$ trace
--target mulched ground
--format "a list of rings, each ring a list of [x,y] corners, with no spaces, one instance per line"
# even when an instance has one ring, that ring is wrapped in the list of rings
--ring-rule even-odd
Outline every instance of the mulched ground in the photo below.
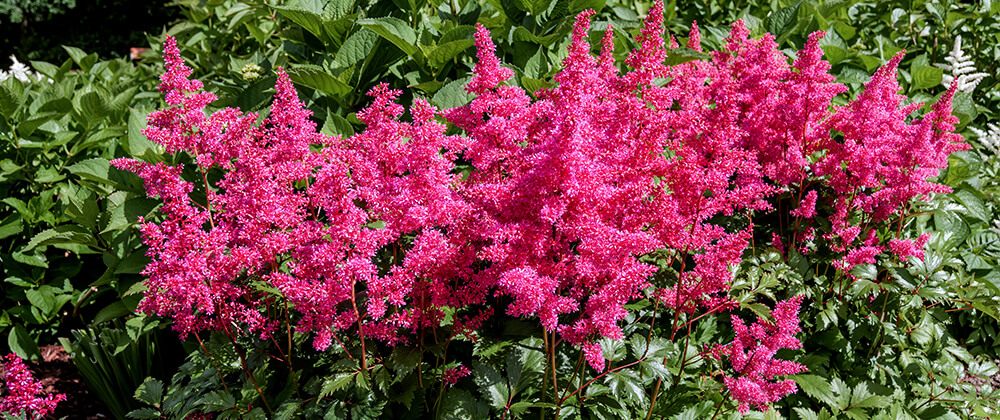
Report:
[[[48,345],[41,347],[43,362],[28,362],[29,366],[37,380],[42,383],[45,394],[62,393],[66,395],[66,400],[59,403],[52,418],[59,419],[88,420],[111,419],[111,415],[101,402],[90,394],[80,375],[62,346],[56,345]]]

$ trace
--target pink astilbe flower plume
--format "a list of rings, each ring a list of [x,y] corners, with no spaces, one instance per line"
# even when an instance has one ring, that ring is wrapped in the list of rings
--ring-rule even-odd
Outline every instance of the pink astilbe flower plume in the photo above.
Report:
[[[58,403],[66,399],[65,394],[52,394],[41,396],[43,390],[40,382],[35,381],[31,373],[20,357],[12,353],[6,356],[3,361],[3,371],[0,379],[6,391],[0,400],[0,414],[18,416],[17,418],[36,419],[41,419],[52,414]]]
[[[777,380],[777,377],[795,374],[806,370],[805,366],[794,362],[773,358],[779,349],[801,349],[801,342],[794,336],[801,331],[797,314],[802,300],[801,295],[776,304],[771,313],[774,321],[767,321],[759,316],[756,323],[748,326],[736,314],[731,317],[736,336],[730,344],[715,346],[711,353],[716,359],[728,361],[734,374],[724,374],[724,382],[727,389],[737,403],[739,412],[745,414],[751,406],[766,411],[771,404],[786,395],[795,392],[797,388],[793,379]]]
[[[502,66],[487,28],[476,27],[477,60],[467,90],[476,97],[467,105],[442,111],[417,98],[408,109],[396,102],[403,94],[383,83],[370,90],[371,104],[356,114],[367,129],[347,138],[320,135],[285,73],[279,68],[274,103],[266,120],[229,108],[205,115],[205,107],[215,98],[190,76],[171,37],[165,44],[166,73],[161,79],[167,107],[151,114],[144,135],[191,160],[187,168],[120,158],[111,163],[143,177],[148,194],[163,201],[161,222],[143,220],[140,228],[151,257],[141,311],[173,318],[181,334],[226,328],[268,335],[278,322],[265,316],[265,299],[284,299],[291,305],[298,331],[314,333],[313,347],[324,350],[343,329],[390,344],[405,343],[417,332],[438,328],[449,318],[455,333],[475,337],[473,329],[496,310],[511,316],[537,319],[541,327],[580,349],[590,367],[601,372],[608,368],[597,339],[621,339],[627,304],[649,293],[673,314],[719,313],[738,307],[730,294],[734,265],[740,263],[756,227],[736,227],[720,220],[748,220],[752,212],[787,211],[804,224],[792,235],[773,234],[773,245],[791,251],[824,234],[843,270],[874,260],[889,248],[900,257],[919,256],[923,242],[880,237],[858,219],[878,223],[900,214],[914,197],[947,189],[926,180],[947,163],[947,154],[966,147],[954,133],[950,90],[925,117],[907,123],[907,116],[920,105],[903,106],[894,76],[901,55],[880,70],[857,99],[831,111],[832,98],[846,90],[830,76],[819,45],[822,32],[813,34],[791,64],[769,34],[754,40],[743,22],[735,22],[722,50],[705,59],[667,67],[663,62],[677,40],[664,38],[662,2],[655,2],[622,71],[615,62],[612,27],[605,29],[599,57],[591,55],[589,10],[576,17],[569,50],[552,88],[534,92],[536,99],[509,81],[515,72]],[[714,351],[734,366],[724,383],[743,411],[764,407],[796,389],[793,383],[774,379],[802,370],[801,364],[772,359],[778,348],[798,348],[798,297],[776,304],[773,322],[761,320],[750,326],[733,317],[737,340]],[[701,52],[699,28],[693,23],[687,46]],[[460,367],[444,373],[442,380],[452,384],[468,372]],[[832,232],[817,232],[812,222],[821,217],[831,221]],[[463,132],[450,136],[439,116]],[[646,262],[649,255],[665,255],[659,266]],[[792,208],[774,203],[792,195]]]

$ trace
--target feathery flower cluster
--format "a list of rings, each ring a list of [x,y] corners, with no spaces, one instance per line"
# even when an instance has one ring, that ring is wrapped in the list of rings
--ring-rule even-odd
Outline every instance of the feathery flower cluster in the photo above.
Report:
[[[719,360],[728,359],[735,374],[725,375],[724,380],[726,387],[737,402],[739,412],[745,414],[752,406],[766,412],[769,405],[787,395],[795,392],[797,388],[794,380],[788,379],[775,381],[776,377],[795,374],[805,370],[805,366],[797,363],[773,358],[779,349],[801,349],[801,342],[794,336],[801,331],[797,314],[802,299],[801,295],[776,304],[772,312],[773,322],[759,317],[755,324],[748,326],[737,315],[732,315],[732,323],[736,336],[730,344],[715,346],[711,351],[712,356]]]
[[[961,46],[961,35],[956,35],[954,43],[954,47],[945,58],[948,64],[936,64],[934,65],[945,70],[952,73],[942,75],[942,85],[950,88],[953,84],[959,92],[972,92],[982,79],[990,75],[988,73],[978,72],[971,57],[966,54]]]
[[[995,155],[1000,155],[1000,125],[993,123],[988,123],[985,129],[980,129],[973,127],[968,127],[977,137],[980,143]]]
[[[42,389],[41,383],[35,381],[24,362],[17,355],[10,353],[4,360],[4,367],[3,380],[6,392],[0,400],[0,413],[10,415],[23,416],[29,419],[42,419],[53,412],[58,403],[66,399],[65,394],[52,394],[41,397]]]
[[[613,30],[606,30],[598,57],[588,45],[591,11],[579,14],[556,87],[536,92],[537,99],[508,82],[514,72],[502,66],[486,28],[477,26],[475,74],[466,89],[476,97],[465,106],[440,111],[418,98],[409,109],[411,121],[400,121],[406,109],[395,101],[402,93],[383,84],[372,89],[373,103],[356,115],[368,128],[346,139],[319,134],[285,73],[278,68],[277,93],[269,116],[258,126],[258,116],[227,108],[206,116],[204,108],[216,98],[190,77],[172,37],[165,44],[167,71],[160,79],[168,108],[152,113],[144,134],[173,153],[183,151],[194,161],[187,169],[120,158],[111,163],[141,175],[150,196],[162,199],[165,221],[140,225],[153,262],[146,267],[145,312],[173,318],[180,333],[234,327],[267,335],[278,322],[264,316],[265,290],[277,290],[297,313],[297,329],[314,333],[317,350],[329,346],[337,330],[349,330],[393,344],[441,324],[446,308],[459,311],[457,333],[467,334],[502,301],[508,315],[537,318],[543,327],[582,349],[589,365],[600,372],[606,364],[596,339],[621,339],[626,304],[648,290],[673,312],[724,311],[738,306],[729,295],[730,266],[739,263],[754,228],[736,229],[717,223],[718,217],[773,210],[772,196],[787,191],[799,193],[792,215],[808,223],[786,245],[793,248],[816,236],[813,219],[826,216],[834,226],[825,236],[843,256],[840,268],[871,261],[886,249],[874,231],[861,236],[863,224],[894,217],[912,198],[945,188],[925,181],[947,163],[947,154],[966,146],[952,133],[951,90],[924,118],[906,123],[915,106],[903,107],[894,75],[901,55],[882,68],[855,101],[831,111],[831,99],[846,90],[830,76],[818,43],[823,33],[815,33],[790,65],[770,35],[752,40],[743,22],[735,23],[722,51],[712,52],[711,59],[666,67],[667,44],[664,37],[662,3],[654,3],[623,74],[612,57]],[[794,346],[800,297],[777,305],[774,323],[747,327],[734,318],[739,342],[720,348],[740,372],[726,383],[742,408],[765,406],[795,389],[774,377],[796,372],[800,365],[772,359],[775,350]],[[658,268],[639,259],[655,251],[664,251],[677,274],[664,284],[649,283]],[[919,244],[900,240],[888,244],[900,256],[919,255]],[[439,116],[461,129],[465,135],[447,135]],[[694,24],[687,47],[701,51],[698,30]],[[471,164],[471,172],[456,171],[458,163]]]
[[[15,55],[8,56],[11,59],[12,63],[8,71],[0,70],[0,83],[12,77],[22,82],[29,83],[35,81],[39,82],[46,81],[52,84],[52,79],[48,78],[42,74],[32,71],[30,67],[18,60]]]

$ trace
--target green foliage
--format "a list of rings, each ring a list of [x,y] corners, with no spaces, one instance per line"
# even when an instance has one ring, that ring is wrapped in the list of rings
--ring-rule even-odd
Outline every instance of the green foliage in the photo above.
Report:
[[[124,325],[119,321],[114,322],[115,327],[102,326],[87,330],[72,330],[73,339],[60,338],[61,345],[73,356],[72,360],[92,393],[105,404],[116,418],[125,418],[126,414],[137,405],[130,397],[133,390],[140,386],[148,375],[164,376],[164,367],[157,356],[160,344],[157,335],[159,321],[153,320],[143,317],[130,318]],[[152,392],[151,388],[141,395]]]
[[[0,2],[0,15],[5,16],[9,19],[10,23],[20,23],[27,18],[30,20],[40,20],[58,14],[62,14],[75,7],[77,0],[4,0]]]

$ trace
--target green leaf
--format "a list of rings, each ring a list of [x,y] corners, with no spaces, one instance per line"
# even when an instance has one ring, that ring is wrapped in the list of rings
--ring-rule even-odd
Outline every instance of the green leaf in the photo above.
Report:
[[[151,377],[147,377],[143,383],[137,388],[134,394],[134,398],[144,403],[158,407],[163,398],[165,386],[162,382]]]
[[[325,26],[323,17],[313,11],[298,7],[272,6],[276,10],[280,12],[285,17],[294,22],[326,43],[332,43],[324,29]]]
[[[545,53],[544,48],[539,48],[537,52],[525,63],[524,72],[526,76],[533,78],[540,78],[546,75],[549,70],[549,64]]]
[[[70,172],[85,179],[101,183],[114,185],[115,183],[109,179],[110,168],[110,164],[109,160],[102,158],[92,158],[77,163],[67,168]]]
[[[953,108],[953,114],[960,118],[960,125],[964,126],[977,117],[978,113],[976,106],[971,93],[967,92],[960,92],[956,93],[952,102]]]
[[[9,333],[8,338],[8,344],[11,351],[21,358],[27,360],[38,361],[42,360],[41,354],[38,346],[23,325],[19,324],[15,324]]]
[[[89,91],[80,96],[73,98],[76,100],[75,107],[83,119],[80,122],[86,126],[94,126],[111,112],[107,104],[108,100],[95,91]]]
[[[345,388],[355,380],[357,372],[346,372],[344,373],[338,373],[331,378],[327,378],[324,382],[320,392],[319,397],[323,398],[331,395],[337,391]]]
[[[288,70],[289,77],[296,83],[300,84],[334,97],[341,97],[354,91],[353,88],[336,77],[330,74],[318,66],[310,65],[299,65]]]
[[[56,300],[51,287],[47,286],[43,286],[37,289],[31,289],[25,290],[25,295],[29,303],[36,308],[43,314],[50,314],[59,308],[55,308]]]
[[[448,109],[455,108],[466,105],[473,100],[476,96],[465,91],[465,87],[471,79],[471,77],[464,78],[455,80],[448,83],[438,90],[432,98],[431,102],[443,110]]]
[[[89,54],[78,48],[67,46],[63,46],[63,49],[70,55],[71,59],[85,71],[89,71],[91,67],[95,64],[98,58],[96,54]]]
[[[374,47],[379,38],[378,34],[366,28],[362,28],[348,37],[341,48],[337,52],[331,65],[336,68],[346,68],[364,60],[371,54]]]
[[[39,61],[31,61],[31,67],[41,74],[50,78],[54,79],[58,78],[59,67],[47,62]]]
[[[5,85],[0,84],[0,115],[9,118],[13,118],[16,111],[21,104],[19,96]]]
[[[141,131],[146,128],[146,113],[140,111],[135,109],[130,109],[127,130],[127,138],[123,145],[124,149],[133,157],[145,160],[152,163],[163,159],[151,160],[150,159],[159,157],[161,150],[161,146],[150,140]]]
[[[833,407],[837,406],[836,405],[830,382],[825,378],[814,375],[803,375],[799,374],[791,377],[806,394],[823,402]]]
[[[0,222],[0,239],[17,234],[23,231],[22,219],[19,213],[11,213]]]
[[[135,419],[160,419],[165,418],[160,411],[149,407],[143,407],[145,408],[140,408],[127,413],[127,417]]]
[[[551,5],[553,0],[513,0],[514,5],[519,9],[532,15],[537,15],[547,10]]]
[[[851,396],[851,404],[853,408],[882,408],[890,405],[892,401],[889,397],[873,394],[869,391],[866,383],[862,382],[853,389]]]
[[[445,64],[457,56],[463,51],[473,46],[476,41],[469,39],[463,39],[449,42],[439,45],[426,54],[427,62],[430,67],[434,69],[439,69]]]
[[[942,83],[943,69],[941,68],[928,65],[923,65],[911,70],[912,83],[911,84],[910,91],[935,87]]]
[[[381,17],[379,18],[372,18],[358,19],[357,24],[364,26],[395,45],[408,55],[412,57],[420,50],[416,45],[416,34],[412,28],[405,22],[397,18],[389,17]]]
[[[116,301],[101,309],[97,314],[96,314],[91,322],[94,325],[123,317],[132,313],[122,301]]]
[[[795,18],[803,1],[799,1],[792,5],[773,12],[764,20],[764,23],[766,30],[777,38],[784,33],[789,24],[794,22]]]
[[[712,56],[686,47],[679,47],[669,50],[667,57],[664,63],[665,65],[672,66],[698,60],[708,59]]]
[[[278,420],[288,420],[292,419],[303,405],[303,401],[299,400],[293,400],[285,402],[275,411],[273,419]]]
[[[35,235],[21,252],[27,252],[41,246],[60,244],[78,244],[96,247],[101,247],[88,229],[78,225],[62,225],[55,228],[45,230]]]

